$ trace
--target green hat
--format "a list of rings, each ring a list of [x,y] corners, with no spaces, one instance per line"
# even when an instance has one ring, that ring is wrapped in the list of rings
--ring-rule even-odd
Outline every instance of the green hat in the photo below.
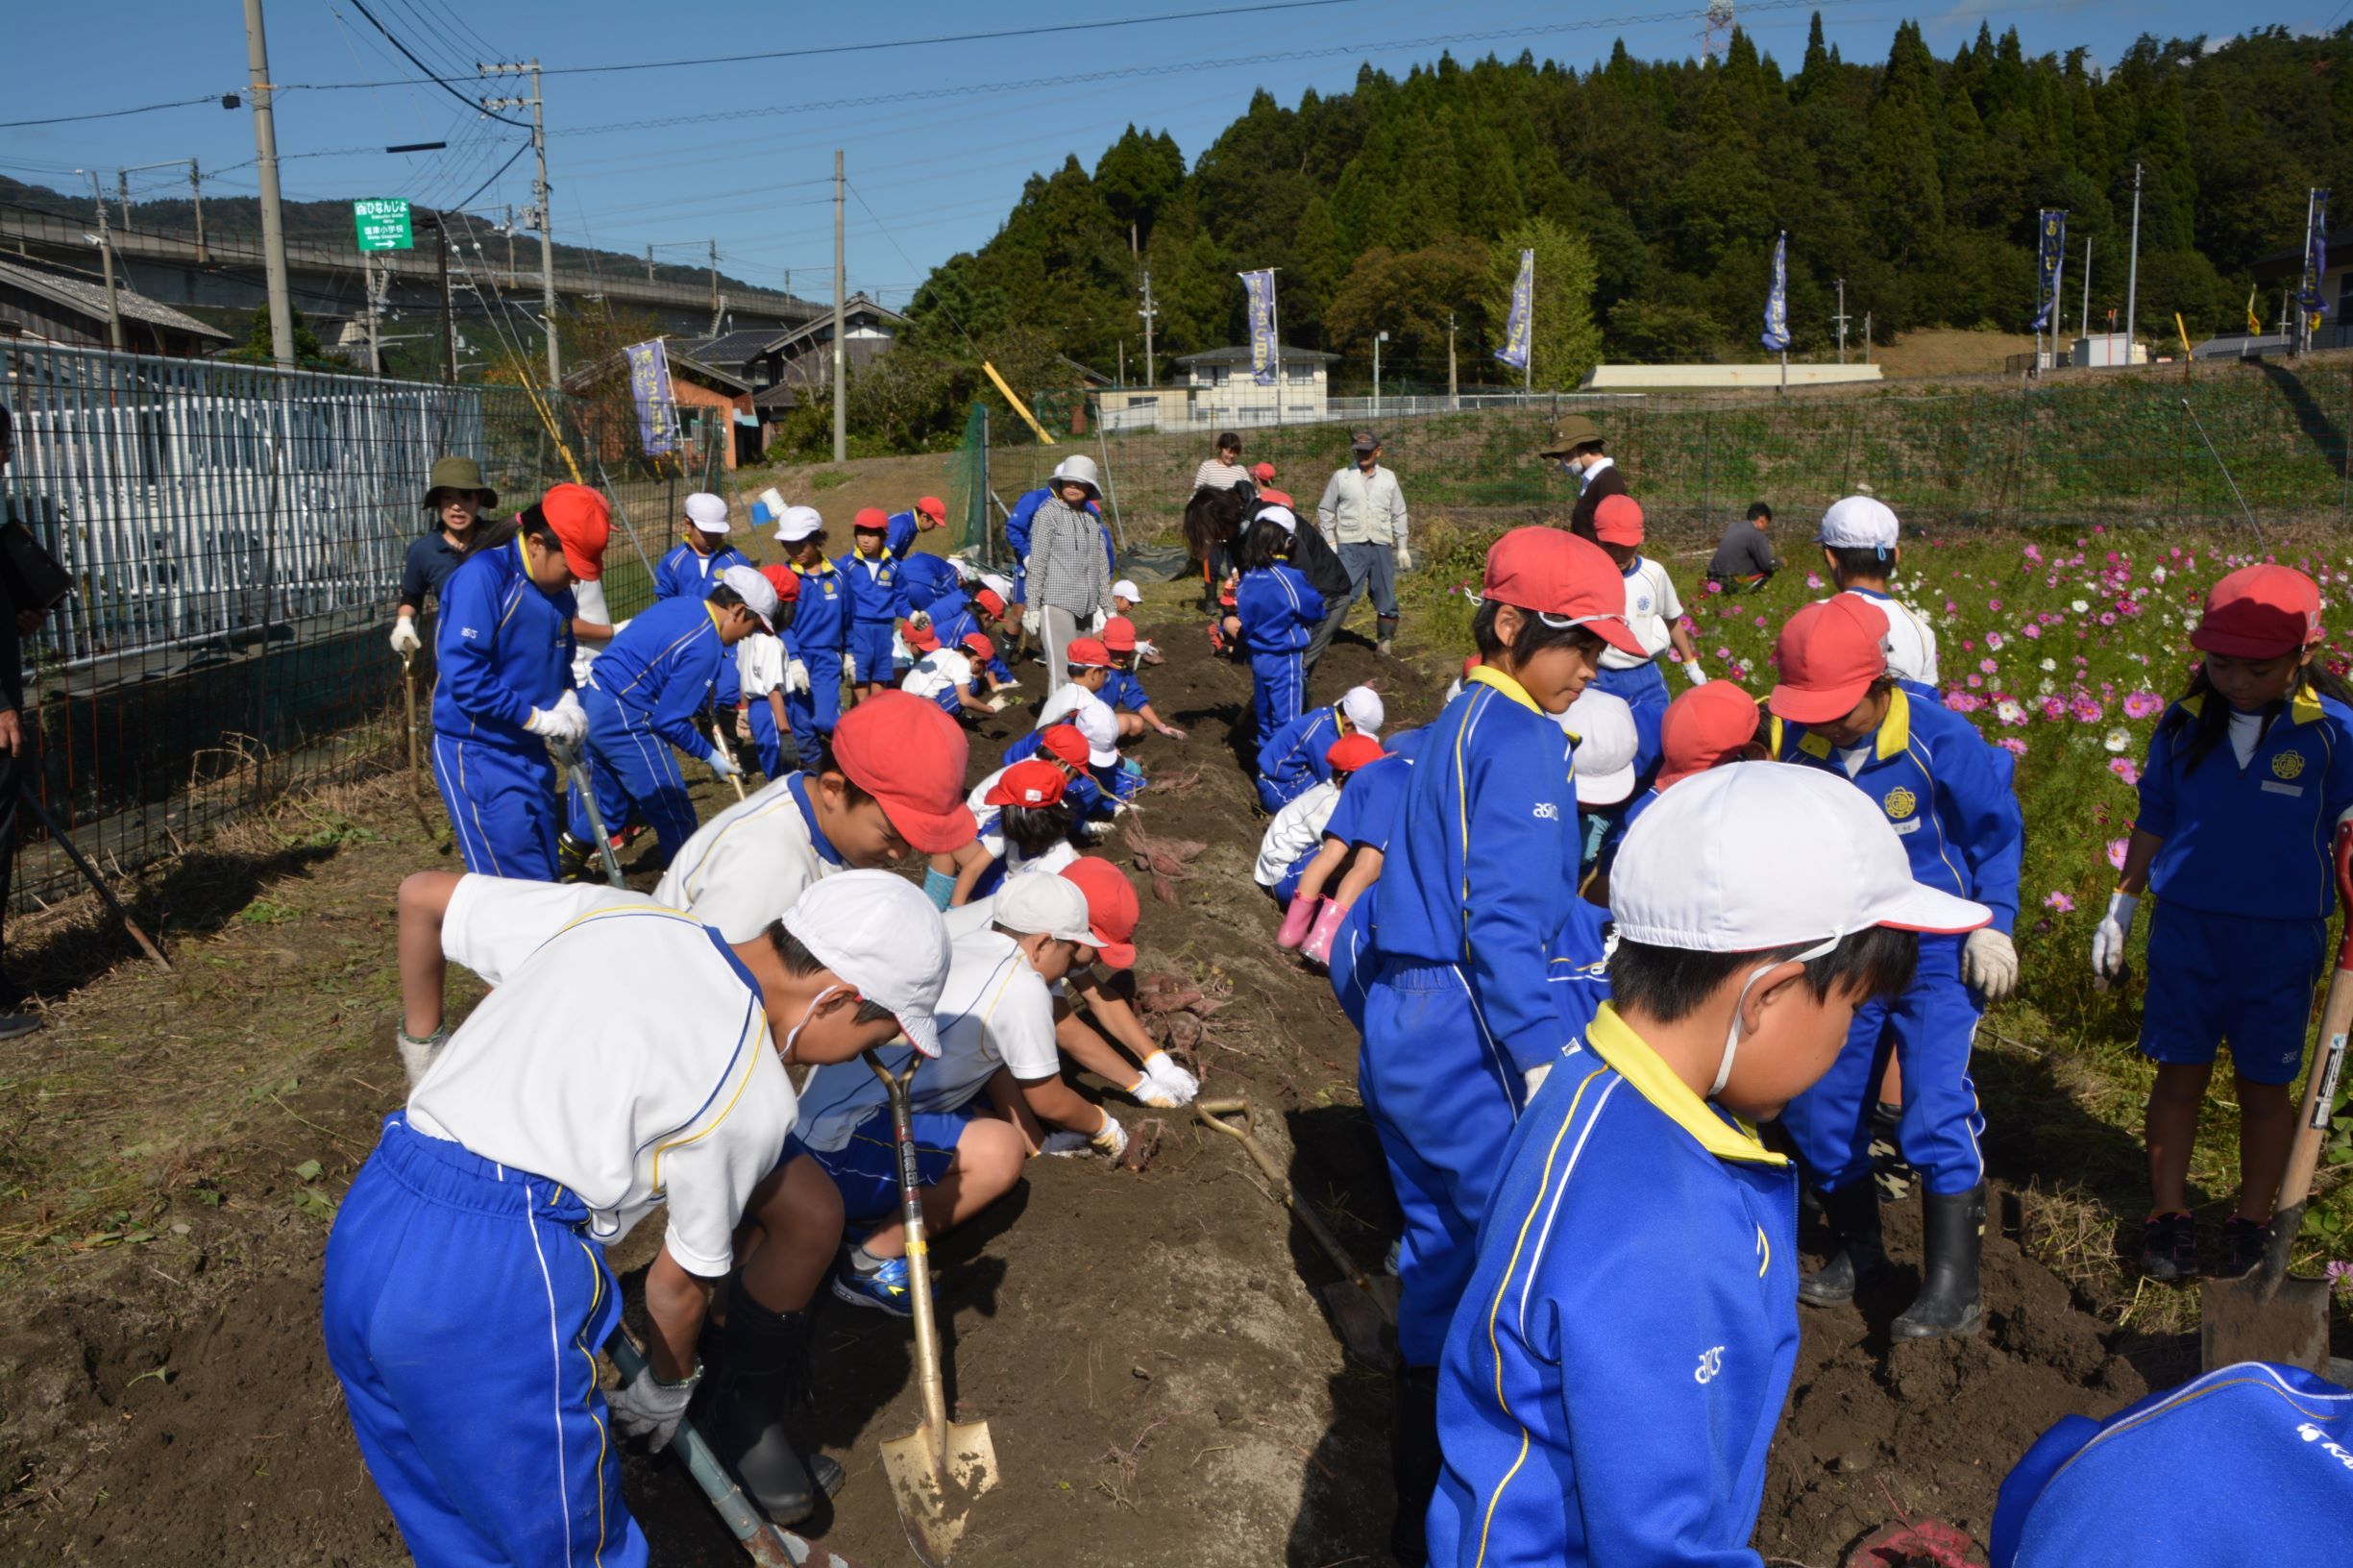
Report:
[[[437,458],[429,472],[427,496],[439,489],[478,492],[482,498],[484,510],[495,509],[498,503],[496,492],[486,483],[477,459],[453,455]]]
[[[1555,427],[1550,442],[1538,450],[1538,456],[1548,458],[1564,457],[1581,446],[1602,444],[1604,438],[1601,429],[1589,418],[1581,414],[1572,414],[1560,420]]]

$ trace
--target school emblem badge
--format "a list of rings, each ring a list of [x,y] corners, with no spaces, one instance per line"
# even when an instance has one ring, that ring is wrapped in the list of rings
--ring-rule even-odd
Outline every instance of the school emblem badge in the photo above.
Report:
[[[2287,780],[2298,777],[2304,770],[2305,763],[2299,751],[2289,749],[2276,754],[2271,760],[2271,771],[2276,778]]]
[[[1883,798],[1883,806],[1889,818],[1895,821],[1902,821],[1911,817],[1917,806],[1917,796],[1906,788],[1899,786],[1888,793]]]

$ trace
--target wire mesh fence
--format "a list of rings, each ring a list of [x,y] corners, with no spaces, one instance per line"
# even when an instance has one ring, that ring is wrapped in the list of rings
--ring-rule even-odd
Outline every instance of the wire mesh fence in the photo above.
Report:
[[[25,641],[30,788],[102,868],[135,870],[279,794],[401,754],[402,666],[385,643],[407,544],[425,527],[425,476],[437,454],[476,455],[510,510],[567,475],[535,397],[520,388],[440,385],[0,341],[0,392],[12,411],[16,444],[0,497],[74,578],[74,593]],[[20,852],[14,890],[21,900],[69,892],[76,874],[58,846],[34,839]],[[418,663],[420,707],[430,690],[428,661]]]

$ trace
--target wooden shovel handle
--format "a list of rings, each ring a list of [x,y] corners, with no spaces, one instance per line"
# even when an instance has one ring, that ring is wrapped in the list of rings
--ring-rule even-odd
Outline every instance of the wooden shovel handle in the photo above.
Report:
[[[2258,1299],[2269,1300],[2285,1274],[2289,1256],[2297,1236],[2331,1118],[2337,1086],[2353,1028],[2353,825],[2339,829],[2334,851],[2334,866],[2341,927],[2335,969],[2330,981],[2293,1141],[2277,1196],[2257,1280]]]

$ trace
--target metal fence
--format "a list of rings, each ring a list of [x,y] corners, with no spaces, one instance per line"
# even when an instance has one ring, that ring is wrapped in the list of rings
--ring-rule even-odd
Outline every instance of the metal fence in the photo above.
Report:
[[[565,475],[535,398],[518,387],[449,386],[0,342],[0,392],[12,411],[16,445],[0,495],[74,577],[76,591],[25,643],[32,788],[102,866],[130,869],[185,845],[199,833],[282,792],[398,753],[401,668],[385,643],[406,546],[427,526],[421,504],[429,463],[445,452],[477,456],[511,509]],[[19,856],[19,898],[69,892],[75,873],[53,845],[32,841]]]

